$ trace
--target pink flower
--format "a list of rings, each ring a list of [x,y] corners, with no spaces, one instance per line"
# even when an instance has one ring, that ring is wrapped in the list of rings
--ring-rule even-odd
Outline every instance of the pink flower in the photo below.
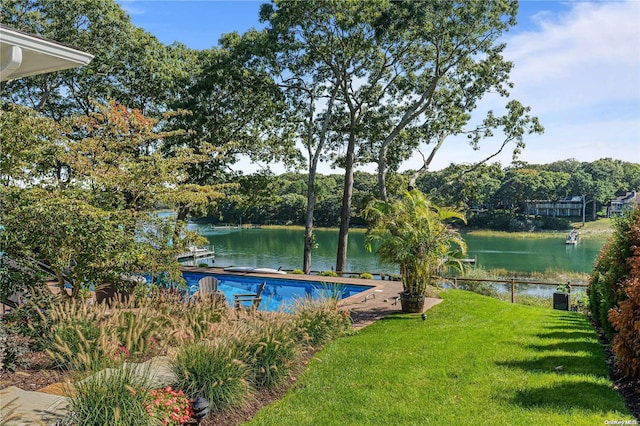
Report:
[[[150,416],[156,417],[161,420],[164,425],[173,426],[181,425],[190,421],[193,412],[190,406],[190,399],[183,397],[185,393],[181,390],[177,391],[168,386],[164,388],[153,390],[149,392],[150,399],[146,406],[146,408]]]

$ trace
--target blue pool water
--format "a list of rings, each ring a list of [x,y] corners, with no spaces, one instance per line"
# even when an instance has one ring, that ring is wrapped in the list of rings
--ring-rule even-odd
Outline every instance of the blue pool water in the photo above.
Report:
[[[324,296],[332,296],[337,294],[339,298],[343,299],[373,288],[373,286],[354,285],[304,281],[285,279],[217,274],[210,274],[190,272],[183,272],[183,276],[187,282],[187,286],[192,294],[198,290],[198,281],[205,276],[215,276],[219,281],[219,290],[223,292],[228,301],[233,302],[234,294],[249,293],[255,293],[262,282],[267,282],[262,294],[262,299],[259,309],[266,311],[275,311],[292,307],[297,300],[307,297],[316,298]]]

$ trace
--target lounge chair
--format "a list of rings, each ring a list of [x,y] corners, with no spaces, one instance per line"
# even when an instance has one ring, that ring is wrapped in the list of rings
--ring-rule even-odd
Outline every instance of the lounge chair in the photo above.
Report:
[[[234,305],[236,309],[240,309],[244,301],[245,302],[251,302],[251,307],[250,305],[251,310],[257,310],[259,306],[262,299],[261,295],[266,285],[266,282],[262,282],[258,288],[257,292],[253,293],[235,294],[234,297]]]
[[[211,276],[207,276],[200,279],[198,283],[199,287],[198,295],[203,298],[206,297],[213,297],[224,298],[224,294],[220,291],[218,289],[219,280],[216,278]]]

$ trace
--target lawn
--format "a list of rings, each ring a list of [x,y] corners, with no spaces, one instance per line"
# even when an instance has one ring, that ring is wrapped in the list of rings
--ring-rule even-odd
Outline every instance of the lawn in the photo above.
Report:
[[[417,315],[392,315],[351,336],[334,341],[317,354],[297,383],[283,398],[260,411],[248,425],[423,425],[431,424],[455,425],[594,425],[616,420],[634,420],[610,382],[602,350],[588,320],[581,314],[512,304],[463,291],[451,290],[442,293],[443,302],[429,310],[426,322]]]

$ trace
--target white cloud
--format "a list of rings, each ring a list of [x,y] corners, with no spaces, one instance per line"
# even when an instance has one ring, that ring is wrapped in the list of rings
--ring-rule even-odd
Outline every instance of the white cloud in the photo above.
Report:
[[[546,13],[538,15],[535,20],[539,26],[537,30],[518,33],[507,38],[508,47],[504,55],[516,64],[511,77],[516,85],[513,93],[518,98],[526,96],[525,102],[534,105],[539,112],[565,110],[576,107],[596,106],[609,102],[636,100],[640,98],[640,1],[595,3],[583,2],[574,3],[570,11],[558,17]]]

